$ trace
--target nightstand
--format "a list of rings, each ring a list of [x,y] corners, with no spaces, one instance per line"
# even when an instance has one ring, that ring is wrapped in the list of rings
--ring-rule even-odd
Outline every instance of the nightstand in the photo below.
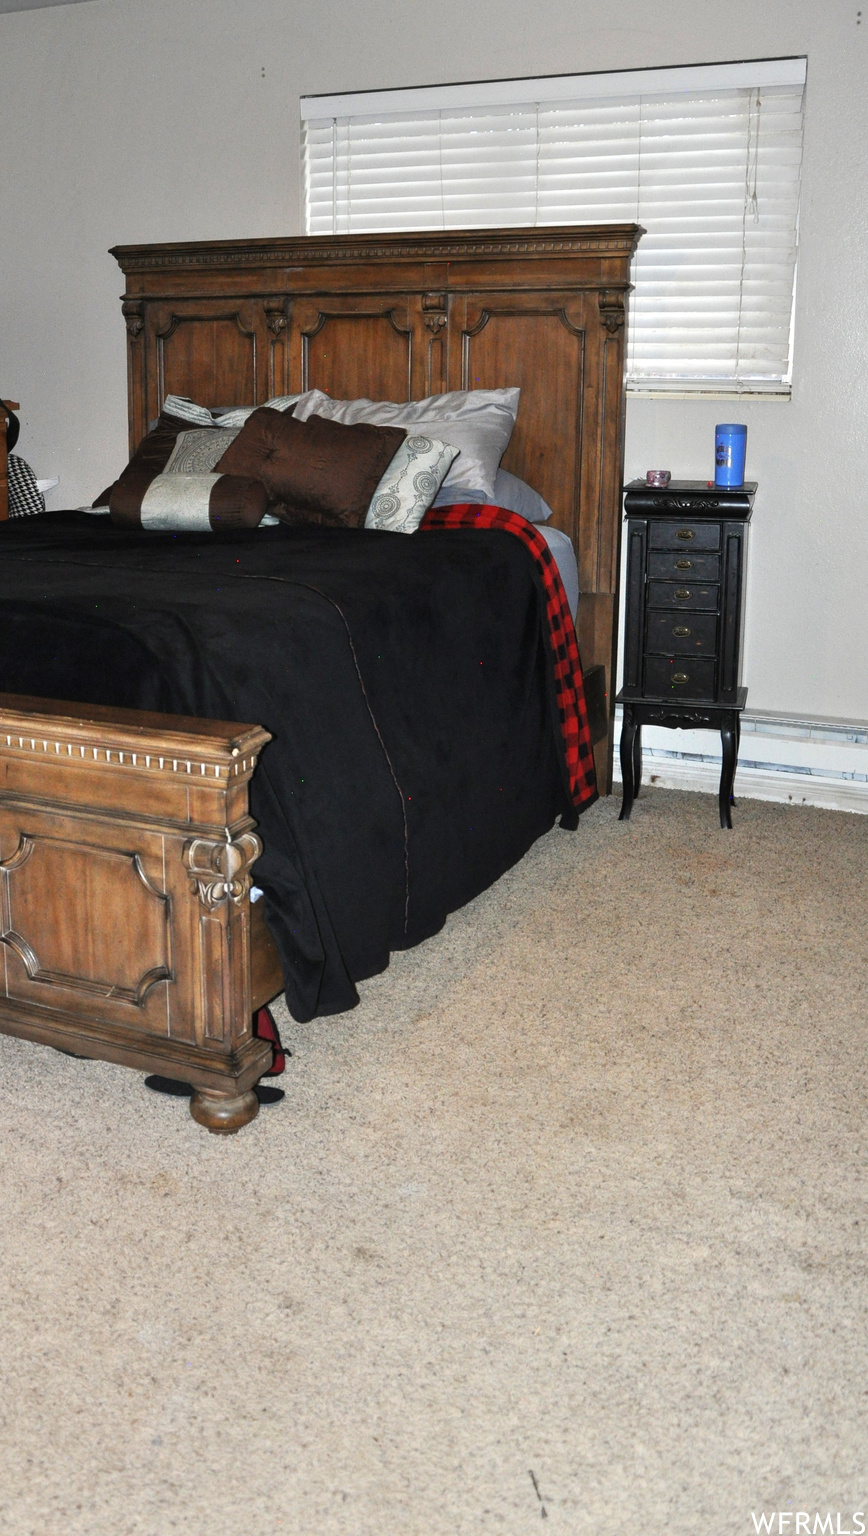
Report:
[[[731,828],[732,793],[738,752],[741,716],[748,690],[740,685],[748,530],[757,483],[725,489],[694,481],[673,481],[665,488],[653,488],[638,480],[625,486],[627,549],[624,679],[617,701],[624,707],[620,754],[623,787],[622,820],[628,819],[642,780],[641,731],[643,724],[719,730],[722,744],[722,767],[719,793],[720,827]]]

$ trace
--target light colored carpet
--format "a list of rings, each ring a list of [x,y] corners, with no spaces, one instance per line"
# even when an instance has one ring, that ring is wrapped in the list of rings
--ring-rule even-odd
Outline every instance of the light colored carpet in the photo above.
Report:
[[[283,1082],[289,1097],[234,1139],[211,1138],[191,1121],[185,1103],[148,1095],[137,1074],[3,1038],[0,1423],[0,1531],[11,1536],[453,1536],[545,1530],[579,1536],[748,1536],[761,1512],[842,1514],[868,1509],[868,1291],[866,1287],[868,818],[744,801],[731,834],[720,832],[711,798],[652,790],[622,826],[613,800],[594,807],[575,836],[553,831],[497,887],[454,916],[443,933],[365,985],[360,1009],[302,1027],[281,1016],[294,1054]]]

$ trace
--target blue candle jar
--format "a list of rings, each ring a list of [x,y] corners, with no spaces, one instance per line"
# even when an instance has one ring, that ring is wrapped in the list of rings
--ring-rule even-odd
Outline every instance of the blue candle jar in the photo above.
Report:
[[[715,429],[715,485],[722,487],[740,487],[744,481],[747,428],[746,424],[718,424]]]

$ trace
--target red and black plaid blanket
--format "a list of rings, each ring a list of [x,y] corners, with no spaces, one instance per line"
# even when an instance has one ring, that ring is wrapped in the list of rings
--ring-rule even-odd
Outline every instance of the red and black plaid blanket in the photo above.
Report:
[[[570,789],[575,807],[580,812],[588,808],[597,798],[593,751],[584,693],[582,671],[574,625],[559,570],[547,542],[532,524],[522,517],[497,506],[465,503],[429,509],[422,523],[421,528],[476,528],[504,530],[519,538],[531,552],[543,583],[558,712]]]

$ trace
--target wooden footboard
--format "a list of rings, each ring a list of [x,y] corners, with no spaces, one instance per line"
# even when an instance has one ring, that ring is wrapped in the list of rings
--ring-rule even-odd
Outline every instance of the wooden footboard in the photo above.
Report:
[[[271,1063],[271,1046],[253,1035],[252,1011],[281,989],[279,961],[262,916],[250,903],[251,867],[262,848],[248,810],[248,782],[268,734],[259,727],[0,695],[0,1031],[89,1056],[183,1079],[195,1087],[190,1112],[212,1131],[233,1132],[259,1112],[253,1086]]]

